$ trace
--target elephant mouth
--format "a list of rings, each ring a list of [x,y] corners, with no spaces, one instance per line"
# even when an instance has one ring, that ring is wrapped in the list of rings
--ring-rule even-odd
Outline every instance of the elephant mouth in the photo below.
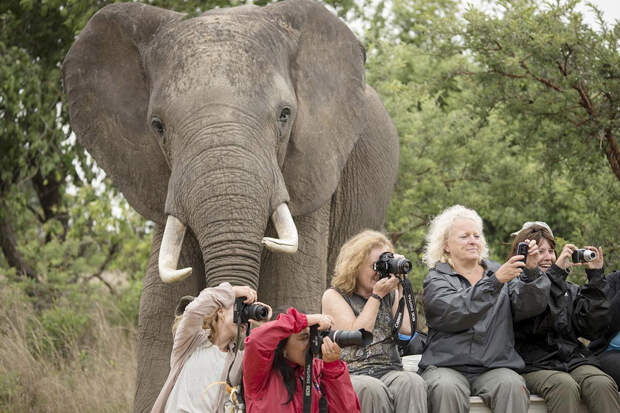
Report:
[[[192,272],[192,267],[177,269],[179,259],[187,227],[177,218],[172,215],[168,215],[159,253],[158,263],[160,276],[163,282],[168,283],[178,282],[190,276]],[[279,253],[294,254],[298,248],[298,235],[296,227],[289,209],[286,203],[281,203],[275,210],[271,217],[274,226],[279,238],[263,237],[261,242],[265,247],[274,252]]]

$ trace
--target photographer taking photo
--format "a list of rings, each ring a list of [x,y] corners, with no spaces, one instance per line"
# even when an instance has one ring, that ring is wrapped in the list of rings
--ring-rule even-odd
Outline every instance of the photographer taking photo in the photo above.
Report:
[[[252,413],[274,412],[283,413],[299,413],[303,412],[304,395],[302,389],[306,360],[310,347],[310,326],[318,326],[318,330],[328,330],[332,324],[331,318],[323,314],[312,314],[306,315],[291,307],[286,313],[280,313],[274,321],[268,322],[257,328],[245,339],[245,350],[243,362],[243,379],[247,412]],[[359,402],[352,387],[346,364],[340,360],[341,348],[328,337],[323,337],[321,348],[322,358],[312,358],[311,395],[311,413],[325,412],[359,412]]]
[[[342,352],[342,359],[347,362],[353,386],[359,398],[363,412],[387,413],[400,412],[412,412],[427,413],[426,383],[417,373],[403,371],[402,365],[393,328],[400,298],[403,294],[400,276],[390,275],[382,278],[374,266],[384,252],[393,252],[393,245],[383,234],[375,231],[365,230],[347,241],[342,247],[336,261],[332,287],[324,292],[322,299],[322,311],[334,319],[334,328],[341,330],[354,330],[362,328],[373,333],[374,341],[366,347],[359,346],[345,347]],[[413,334],[408,308],[405,306],[400,329],[397,333],[410,338]],[[403,256],[394,256],[398,260]]]
[[[602,371],[596,357],[578,338],[582,337],[592,341],[605,332],[609,319],[609,301],[606,295],[606,282],[603,272],[603,249],[589,246],[581,249],[567,242],[558,257],[555,250],[556,244],[551,229],[543,222],[526,222],[515,235],[510,256],[514,256],[518,244],[526,239],[537,241],[540,252],[536,270],[530,271],[542,273],[552,282],[547,307],[543,313],[515,323],[515,347],[526,363],[522,374],[530,391],[540,395],[545,399],[549,413],[578,413],[579,401],[583,401],[591,413],[605,413],[620,412],[620,400],[617,386],[613,379]],[[588,282],[582,287],[566,280],[570,267],[585,266]]]
[[[528,411],[529,397],[523,378],[512,369],[523,369],[524,362],[514,348],[513,321],[529,318],[544,311],[549,291],[549,281],[545,276],[531,277],[522,276],[522,267],[535,268],[538,257],[536,242],[529,242],[527,255],[514,256],[501,265],[488,259],[488,250],[483,232],[483,220],[474,210],[457,205],[446,209],[432,220],[428,233],[424,261],[430,269],[424,281],[423,299],[429,334],[429,339],[419,364],[429,389],[429,413],[468,413],[470,405],[469,395],[480,396],[488,407],[496,413],[524,413]]]
[[[226,380],[234,387],[241,382],[241,370],[242,352],[236,353],[237,349],[235,345],[240,327],[234,321],[235,316],[233,306],[236,298],[243,300],[245,304],[256,303],[257,292],[248,286],[232,286],[225,281],[216,287],[205,288],[197,297],[187,296],[181,298],[175,311],[175,319],[172,329],[174,340],[171,355],[170,372],[162,389],[152,409],[151,413],[204,412],[224,413],[224,404],[227,399]],[[262,304],[253,308],[267,309],[267,319],[271,318],[271,307]]]

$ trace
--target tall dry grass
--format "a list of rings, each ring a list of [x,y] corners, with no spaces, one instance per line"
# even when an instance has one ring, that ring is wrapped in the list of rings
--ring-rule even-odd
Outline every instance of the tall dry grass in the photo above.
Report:
[[[70,305],[61,311],[52,328],[42,317],[42,312],[29,302],[28,298],[20,290],[4,286],[0,286],[0,412],[128,412],[132,408],[136,367],[136,336],[134,327],[118,327],[111,324],[108,312],[115,310],[93,303],[90,310],[77,315],[84,321],[80,330],[71,330],[71,325],[63,316],[71,321],[72,313],[63,313],[71,310]],[[52,307],[51,312],[58,310]]]

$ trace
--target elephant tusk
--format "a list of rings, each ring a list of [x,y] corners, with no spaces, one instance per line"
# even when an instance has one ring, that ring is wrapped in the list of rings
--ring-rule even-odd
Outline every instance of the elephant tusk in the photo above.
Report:
[[[289,209],[286,203],[281,203],[276,209],[271,218],[279,238],[264,237],[262,240],[262,244],[266,246],[270,251],[291,254],[296,252],[298,248],[298,235],[297,230]]]
[[[160,276],[163,282],[170,283],[180,281],[188,277],[192,272],[192,267],[176,270],[181,251],[186,230],[186,226],[182,222],[172,215],[168,215],[160,248],[158,263]]]

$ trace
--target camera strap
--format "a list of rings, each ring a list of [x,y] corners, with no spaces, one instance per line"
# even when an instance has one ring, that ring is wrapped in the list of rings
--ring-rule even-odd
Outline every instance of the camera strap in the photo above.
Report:
[[[408,278],[404,277],[400,281],[403,288],[403,294],[400,298],[392,330],[392,333],[397,344],[400,352],[402,355],[409,342],[412,340],[417,328],[416,305],[411,283]],[[402,340],[399,335],[399,331],[402,325],[404,317],[404,308],[406,304],[409,314],[411,329],[411,337],[407,340]]]
[[[313,365],[313,357],[314,359],[313,348],[314,343],[318,338],[318,326],[313,324],[310,328],[309,348],[306,353],[304,370],[303,391],[303,413],[311,413],[312,397],[312,387]]]
[[[234,412],[244,412],[245,410],[244,395],[243,380],[242,378],[238,386],[233,386],[230,377],[231,370],[235,363],[237,358],[241,343],[242,339],[241,328],[241,324],[237,322],[237,336],[234,348],[234,354],[233,359],[228,369],[226,377],[226,384],[231,388],[235,389],[236,395],[235,396],[236,402],[234,406]],[[245,336],[247,337],[250,333],[251,326],[252,325],[248,324]]]

